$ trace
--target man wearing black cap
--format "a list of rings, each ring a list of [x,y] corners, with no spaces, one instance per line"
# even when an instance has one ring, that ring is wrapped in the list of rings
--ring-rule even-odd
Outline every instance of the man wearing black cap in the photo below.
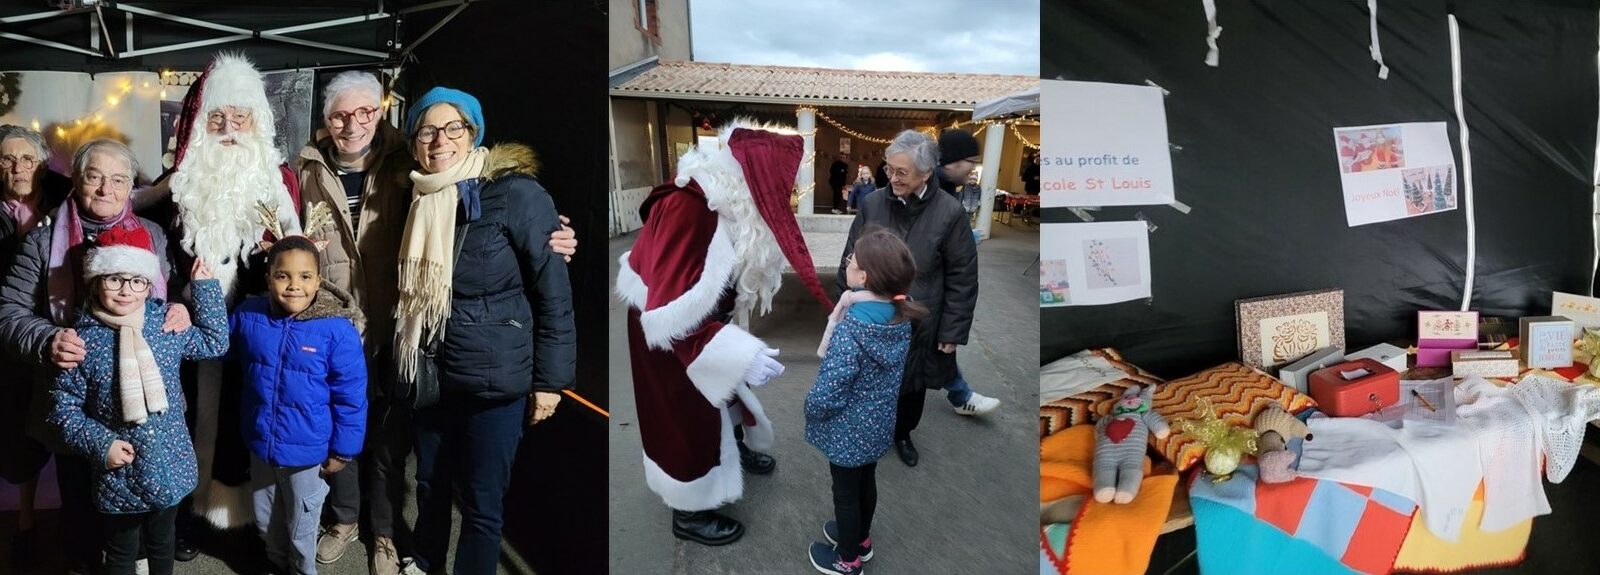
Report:
[[[935,171],[939,188],[960,199],[960,186],[966,182],[973,171],[981,162],[981,154],[977,140],[971,133],[960,129],[949,129],[941,133],[938,139],[940,169]],[[1000,403],[998,399],[982,395],[972,390],[958,367],[952,381],[945,387],[947,399],[959,415],[984,415],[996,409]]]

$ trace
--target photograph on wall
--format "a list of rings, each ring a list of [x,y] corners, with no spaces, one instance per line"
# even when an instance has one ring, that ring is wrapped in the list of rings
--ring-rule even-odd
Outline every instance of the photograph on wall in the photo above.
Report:
[[[1148,226],[1144,221],[1111,222],[1044,224],[1040,231],[1041,266],[1040,305],[1046,307],[1065,305],[1101,305],[1149,297],[1151,285]],[[1072,286],[1069,297],[1068,286]]]
[[[1430,122],[1339,128],[1333,129],[1348,226],[1353,227],[1457,209],[1456,165],[1444,122]]]

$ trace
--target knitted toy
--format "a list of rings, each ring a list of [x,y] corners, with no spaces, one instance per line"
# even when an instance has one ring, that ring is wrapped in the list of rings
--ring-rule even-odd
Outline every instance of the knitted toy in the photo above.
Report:
[[[1143,467],[1148,438],[1152,433],[1158,438],[1166,438],[1169,433],[1168,423],[1160,414],[1151,409],[1153,388],[1136,386],[1125,390],[1122,399],[1115,403],[1110,412],[1096,424],[1093,469],[1094,498],[1097,502],[1130,503],[1137,495],[1143,475]]]
[[[1582,350],[1590,355],[1589,369],[1588,374],[1592,377],[1600,378],[1600,330],[1585,328],[1580,345]]]
[[[1307,425],[1278,405],[1270,405],[1257,414],[1254,421],[1254,429],[1257,434],[1257,456],[1261,480],[1268,483],[1282,483],[1292,480],[1295,475],[1291,468],[1296,455],[1287,449],[1287,440],[1301,436],[1308,441],[1313,438]]]

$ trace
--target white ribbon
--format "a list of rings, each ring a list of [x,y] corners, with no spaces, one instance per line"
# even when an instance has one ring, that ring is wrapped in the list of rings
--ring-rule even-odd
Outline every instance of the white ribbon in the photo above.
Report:
[[[1212,67],[1217,67],[1219,60],[1219,52],[1217,40],[1222,30],[1217,24],[1215,0],[1202,0],[1207,20],[1208,28],[1207,40],[1208,50],[1205,60],[1205,64]]]
[[[1379,65],[1378,77],[1387,80],[1389,69],[1384,63],[1379,41],[1377,14],[1377,0],[1368,0],[1368,5],[1370,16],[1370,31],[1371,43],[1369,47],[1372,59]]]

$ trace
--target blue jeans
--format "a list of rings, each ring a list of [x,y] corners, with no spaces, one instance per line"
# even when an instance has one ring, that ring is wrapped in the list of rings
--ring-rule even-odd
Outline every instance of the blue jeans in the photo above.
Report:
[[[495,574],[499,560],[505,494],[510,483],[513,464],[523,430],[528,396],[522,396],[512,400],[486,400],[473,397],[446,394],[439,404],[414,412],[415,446],[417,455],[416,494],[418,505],[415,552],[417,566],[427,572],[445,563],[451,528],[452,491],[459,491],[463,523],[457,542],[457,552],[452,572],[458,575]]]
[[[971,397],[973,393],[958,367],[954,379],[945,388],[947,395],[946,397],[952,406],[959,407],[965,404]]]

